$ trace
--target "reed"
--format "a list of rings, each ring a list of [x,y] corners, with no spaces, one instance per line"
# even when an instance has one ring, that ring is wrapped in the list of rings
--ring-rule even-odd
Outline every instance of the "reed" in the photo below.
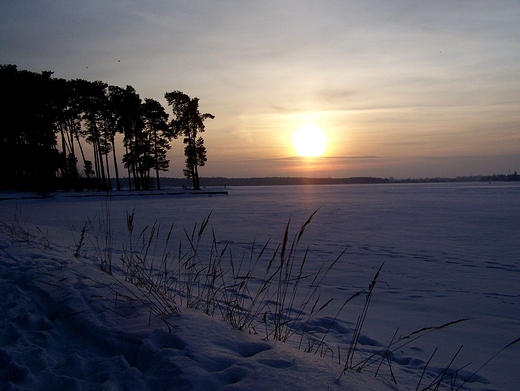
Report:
[[[0,229],[8,235],[15,239],[20,240],[24,242],[29,242],[31,239],[31,235],[28,228],[26,227],[26,223],[23,219],[20,211],[17,209],[14,214],[13,219],[4,221],[0,221]]]
[[[290,218],[286,225],[280,244],[273,244],[271,239],[263,244],[253,242],[250,249],[237,256],[228,244],[220,245],[213,228],[209,229],[211,213],[199,224],[195,224],[191,230],[183,229],[183,237],[174,244],[173,223],[169,226],[163,239],[161,226],[156,222],[141,229],[135,238],[135,209],[126,215],[127,241],[123,243],[118,265],[110,270],[118,271],[111,274],[116,282],[115,296],[139,301],[149,308],[150,316],[157,316],[172,330],[170,316],[180,314],[182,307],[200,310],[210,316],[219,316],[235,329],[259,334],[265,339],[286,342],[297,336],[299,348],[311,354],[334,357],[342,368],[337,380],[350,371],[372,370],[376,376],[386,367],[393,382],[397,384],[393,366],[392,353],[431,333],[469,320],[465,318],[435,326],[422,328],[402,337],[396,338],[397,330],[388,345],[364,358],[360,358],[359,342],[367,316],[384,264],[380,265],[366,290],[355,292],[337,307],[324,332],[318,336],[307,333],[307,326],[325,310],[339,302],[336,298],[322,298],[319,290],[327,276],[344,255],[348,247],[330,262],[323,261],[318,267],[309,268],[309,247],[302,248],[302,239],[317,210],[292,234]],[[468,365],[456,367],[455,362],[462,346],[445,367],[432,376],[429,366],[435,352],[426,363],[418,381],[416,390],[435,390],[447,385],[450,390],[458,390],[502,351],[520,342],[520,338],[506,346],[468,377],[462,378],[461,373]],[[345,355],[341,356],[341,345],[333,349],[326,340],[332,326],[341,317],[347,305],[357,298],[365,298]],[[84,228],[75,254],[79,253],[83,239],[89,232]],[[97,242],[98,246],[112,244],[112,234],[106,240]],[[105,219],[104,228],[110,228],[110,219]]]
[[[112,252],[113,236],[111,230],[110,208],[108,204],[104,210],[105,216],[99,220],[100,231],[107,236],[102,240],[96,234],[94,241],[101,269],[112,275],[114,270],[120,270],[123,281],[132,284],[143,294],[155,313],[162,315],[179,312],[181,307],[200,309],[210,316],[218,314],[235,329],[264,334],[263,338],[286,342],[296,334],[304,336],[306,325],[334,302],[335,298],[323,299],[318,291],[326,277],[343,256],[346,250],[330,262],[323,262],[313,271],[307,271],[309,248],[300,249],[302,237],[317,212],[316,210],[292,235],[290,219],[286,225],[282,242],[274,247],[269,239],[264,245],[253,244],[249,253],[244,252],[238,259],[227,244],[220,246],[212,228],[209,245],[206,240],[211,214],[190,230],[183,229],[184,239],[178,241],[177,249],[173,252],[173,224],[169,227],[164,240],[161,239],[161,226],[156,222],[141,229],[135,238],[136,220],[135,210],[127,211],[126,219],[127,239],[122,245],[117,268],[112,266]],[[87,229],[82,229],[75,256],[81,249]]]

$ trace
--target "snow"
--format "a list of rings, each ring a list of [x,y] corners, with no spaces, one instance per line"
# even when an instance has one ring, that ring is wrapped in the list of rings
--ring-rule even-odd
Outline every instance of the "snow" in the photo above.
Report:
[[[520,336],[520,250],[517,243],[520,229],[520,186],[513,183],[493,184],[358,185],[249,187],[228,189],[229,195],[179,195],[169,191],[153,196],[119,193],[113,198],[101,193],[57,193],[42,199],[30,194],[4,193],[0,196],[0,293],[0,388],[8,390],[264,390],[268,389],[307,390],[412,390],[424,388],[453,360],[449,370],[459,369],[453,390],[503,348]],[[266,337],[258,322],[254,330],[236,330],[216,312],[212,317],[175,299],[180,313],[158,311],[147,292],[124,279],[120,258],[129,247],[127,216],[135,210],[134,247],[139,233],[146,227],[160,227],[152,252],[157,259],[166,254],[162,246],[172,223],[170,250],[176,252],[181,241],[186,252],[190,250],[186,237],[209,216],[209,229],[204,234],[196,254],[201,258],[210,259],[213,233],[220,252],[226,246],[225,261],[243,262],[244,272],[266,242],[270,245],[253,273],[262,274],[270,255],[281,241],[290,218],[290,241],[308,217],[318,208],[295,254],[300,259],[308,246],[306,266],[311,273],[348,250],[318,286],[323,302],[333,297],[333,303],[301,327],[307,334],[302,340],[296,335],[284,343]],[[512,344],[481,369],[461,389],[480,390],[514,390],[518,381],[520,344]],[[350,301],[338,315],[342,303],[357,292],[366,291],[380,265],[384,264],[375,288],[352,362],[359,364],[374,354],[377,361],[359,371],[349,370],[342,375],[345,359],[366,293]],[[387,345],[420,329],[442,325],[462,319],[468,319],[428,333],[416,340],[408,338],[388,349]],[[325,332],[328,349],[305,352],[313,339],[321,339]],[[100,270],[100,261],[112,257],[113,275]],[[261,281],[251,280],[252,291]],[[297,294],[306,294],[307,284]],[[450,390],[449,380],[442,387]],[[296,312],[296,304],[287,310]]]

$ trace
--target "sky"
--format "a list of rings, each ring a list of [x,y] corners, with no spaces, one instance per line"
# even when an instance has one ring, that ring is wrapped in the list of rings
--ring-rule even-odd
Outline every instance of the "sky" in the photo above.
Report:
[[[504,174],[520,170],[520,4],[517,0],[361,1],[335,0],[305,1],[256,1],[162,0],[152,1],[2,0],[0,7],[0,64],[13,64],[31,71],[53,70],[56,78],[98,80],[117,86],[133,85],[142,98],[155,98],[170,112],[163,93],[178,90],[200,99],[200,110],[216,117],[206,122],[205,142],[209,161],[200,171],[201,176],[246,177],[282,176],[335,177],[370,176],[401,178]],[[317,157],[298,156],[292,142],[294,133],[303,128],[314,129],[328,139],[324,154]],[[182,140],[173,140],[169,176],[181,178],[184,161]],[[309,143],[320,144],[323,140],[311,139]]]

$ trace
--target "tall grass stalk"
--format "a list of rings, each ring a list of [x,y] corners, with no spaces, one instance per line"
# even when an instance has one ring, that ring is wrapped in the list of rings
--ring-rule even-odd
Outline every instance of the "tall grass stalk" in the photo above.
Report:
[[[409,334],[402,337],[393,342],[385,348],[377,351],[373,353],[366,358],[350,366],[350,369],[361,371],[368,367],[377,363],[381,360],[381,357],[385,357],[389,355],[391,351],[397,351],[417,340],[424,337],[429,334],[469,320],[471,318],[464,318],[446,323],[439,326],[435,326],[425,327],[414,331]]]
[[[28,228],[26,228],[26,225],[21,216],[21,212],[17,209],[15,212],[12,220],[0,221],[0,228],[7,234],[13,238],[27,242],[31,241],[31,235]]]
[[[344,254],[346,250],[330,263],[324,262],[314,271],[307,271],[309,248],[299,249],[302,237],[317,211],[310,216],[291,239],[291,220],[286,225],[282,242],[272,250],[270,239],[261,247],[254,242],[249,253],[237,258],[227,244],[220,246],[212,228],[210,245],[203,243],[203,238],[208,229],[211,213],[199,225],[195,224],[190,231],[184,229],[184,243],[180,239],[176,251],[172,251],[173,223],[169,228],[164,241],[160,243],[161,228],[157,221],[141,230],[137,238],[134,237],[135,228],[135,210],[127,211],[126,221],[128,238],[122,247],[120,268],[125,281],[135,285],[151,304],[155,314],[175,313],[182,307],[199,309],[210,315],[218,313],[236,329],[257,332],[264,330],[264,338],[286,341],[296,334],[303,334],[307,323],[334,302],[335,298],[322,299],[319,290],[326,276]],[[103,228],[110,228],[109,207],[106,208]],[[112,235],[108,233],[104,243],[108,246],[112,244]],[[109,265],[110,256],[103,265]],[[106,248],[105,254],[112,254]],[[346,300],[341,309],[350,301]],[[261,250],[256,253],[257,246]]]
[[[74,255],[75,258],[78,258],[81,252],[82,247],[85,244],[86,234],[94,227],[90,218],[87,218],[80,232],[80,237],[76,245],[76,249]]]
[[[101,239],[97,236],[94,237],[95,242],[94,246],[97,251],[97,255],[99,262],[99,266],[101,270],[109,274],[112,274],[113,237],[113,232],[111,222],[111,197],[108,196],[104,198],[102,205],[102,212],[98,219],[99,225],[99,230],[101,234]]]
[[[519,343],[520,343],[520,339],[519,337],[502,348],[491,357],[487,360],[479,367],[468,377],[462,381],[460,385],[455,389],[457,391],[461,389],[466,383],[470,382],[473,377],[492,361],[505,350]]]
[[[282,242],[275,249],[271,255],[267,253],[269,241],[262,247],[258,255],[254,257],[254,243],[249,259],[249,267],[244,266],[245,256],[237,264],[230,253],[231,279],[224,283],[218,291],[224,294],[222,298],[224,306],[223,318],[227,320],[236,328],[241,330],[258,331],[258,326],[262,324],[265,331],[265,339],[272,339],[284,342],[297,333],[301,333],[306,324],[332,303],[335,299],[321,300],[318,291],[325,277],[344,254],[344,252],[330,264],[322,263],[316,272],[307,272],[306,267],[309,249],[307,247],[302,253],[299,249],[299,245],[306,228],[311,222],[317,210],[303,223],[294,238],[290,241],[290,219],[286,226]],[[258,276],[255,272],[263,257],[267,254],[267,265],[262,275]],[[303,282],[309,283],[304,287]]]
[[[353,360],[354,356],[361,333],[368,311],[373,293],[374,289],[375,288],[381,271],[384,263],[379,267],[372,281],[369,285],[368,290],[366,294],[365,301],[361,314],[358,318],[347,354],[342,374],[340,376],[345,373],[349,369],[353,369]]]

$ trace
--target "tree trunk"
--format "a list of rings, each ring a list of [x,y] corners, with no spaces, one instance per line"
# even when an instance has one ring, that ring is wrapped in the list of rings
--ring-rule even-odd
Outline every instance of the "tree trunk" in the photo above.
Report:
[[[159,173],[158,151],[157,144],[157,131],[154,131],[154,147],[155,151],[154,152],[155,154],[154,159],[155,163],[156,179],[157,185],[156,183],[157,190],[161,190],[160,184]]]
[[[112,148],[113,160],[115,172],[116,182],[117,190],[120,191],[121,189],[119,178],[119,174],[118,169],[116,154],[116,150],[114,137],[111,138]]]
[[[200,185],[198,173],[198,168],[196,162],[193,166],[192,173],[194,190],[200,190]]]
[[[110,176],[109,164],[108,153],[106,153],[105,156],[106,171],[107,177],[107,189],[110,190],[112,189],[111,177]]]

